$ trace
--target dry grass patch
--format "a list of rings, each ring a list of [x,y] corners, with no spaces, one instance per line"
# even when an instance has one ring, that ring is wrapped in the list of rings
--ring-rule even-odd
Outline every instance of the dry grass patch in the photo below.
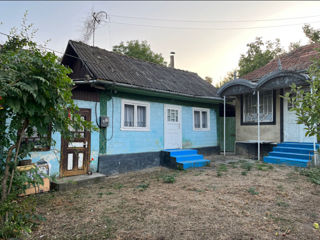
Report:
[[[320,199],[320,186],[313,184],[293,168],[264,165],[242,161],[233,163],[184,171],[177,171],[164,168],[158,168],[106,178],[104,182],[89,187],[67,192],[57,192],[38,195],[38,212],[43,215],[46,219],[32,235],[30,239],[205,239],[320,239],[320,231],[313,229],[312,224],[320,221],[318,206]],[[245,171],[246,175],[241,174]]]

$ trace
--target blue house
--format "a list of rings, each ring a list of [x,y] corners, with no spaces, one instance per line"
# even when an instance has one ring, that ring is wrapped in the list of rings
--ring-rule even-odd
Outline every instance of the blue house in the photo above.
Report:
[[[62,177],[87,173],[90,169],[108,175],[162,165],[172,165],[172,158],[181,167],[204,166],[208,161],[203,159],[203,155],[216,154],[220,152],[218,137],[219,110],[218,105],[222,100],[217,95],[217,89],[194,73],[144,61],[74,41],[69,41],[61,63],[71,68],[74,72],[69,76],[74,80],[73,98],[78,107],[83,118],[96,124],[100,131],[89,132],[84,129],[76,130],[70,128],[70,131],[78,132],[79,137],[70,142],[62,138],[58,132],[52,136],[56,144],[46,151],[32,153],[33,162],[42,158],[50,164],[50,174],[58,174]]]

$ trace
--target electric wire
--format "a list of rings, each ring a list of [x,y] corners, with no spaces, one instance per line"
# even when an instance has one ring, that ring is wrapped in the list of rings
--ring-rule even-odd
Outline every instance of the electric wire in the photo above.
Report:
[[[132,16],[114,15],[112,14],[108,16],[110,16],[119,18],[138,19],[155,21],[178,22],[186,22],[205,23],[226,23],[231,22],[229,23],[238,22],[257,22],[276,21],[293,20],[300,19],[311,18],[320,17],[320,15],[304,16],[288,18],[283,18],[263,19],[251,19],[243,20],[239,19],[225,20],[196,20],[176,19],[156,18],[142,17]]]

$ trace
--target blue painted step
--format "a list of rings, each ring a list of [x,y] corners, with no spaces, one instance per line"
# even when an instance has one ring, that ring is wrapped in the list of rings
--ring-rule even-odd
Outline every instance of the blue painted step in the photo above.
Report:
[[[192,161],[186,161],[178,162],[177,165],[179,169],[183,169],[194,168],[208,166],[210,162],[209,160],[203,159],[202,160]]]
[[[290,166],[303,167],[307,167],[309,161],[307,160],[291,158],[286,158],[274,156],[265,156],[264,158],[264,162],[268,163],[277,164],[284,164]]]
[[[284,164],[289,166],[306,167],[308,166],[308,164],[312,157],[314,153],[313,154],[314,148],[313,143],[308,143],[288,142],[285,142],[277,144],[277,146],[273,147],[273,151],[269,153],[269,155],[264,157],[264,162],[268,163],[279,164]],[[319,149],[319,144],[316,144],[316,148]]]
[[[210,164],[210,161],[203,158],[203,155],[199,154],[198,154],[197,150],[191,149],[167,149],[163,151],[166,152],[170,154],[170,159],[171,164],[174,164],[176,168],[180,169],[184,169],[200,167],[206,166]]]

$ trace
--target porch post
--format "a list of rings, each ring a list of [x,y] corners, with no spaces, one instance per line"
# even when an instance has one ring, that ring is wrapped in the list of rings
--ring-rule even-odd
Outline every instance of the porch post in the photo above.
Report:
[[[317,135],[318,134],[316,134],[313,139],[313,143],[314,155],[316,151],[316,149]],[[311,96],[313,94],[313,90],[312,85],[310,90],[311,92]],[[313,107],[314,109],[314,106]]]
[[[259,91],[257,91],[257,114],[258,118],[257,121],[258,137],[258,161],[260,161],[260,106]]]
[[[226,154],[226,96],[224,96],[224,157]]]

